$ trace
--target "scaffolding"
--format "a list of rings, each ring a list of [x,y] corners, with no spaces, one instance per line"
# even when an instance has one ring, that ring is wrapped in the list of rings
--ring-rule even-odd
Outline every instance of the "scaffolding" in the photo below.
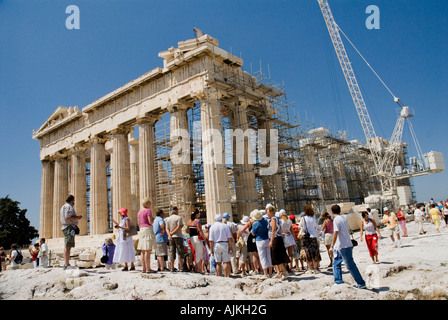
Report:
[[[345,202],[363,203],[364,198],[380,189],[380,182],[373,172],[373,160],[369,150],[358,141],[348,141],[342,132],[334,133],[323,127],[317,128],[306,121],[302,121],[295,115],[295,106],[288,101],[284,84],[274,82],[263,70],[261,64],[258,71],[251,73],[244,71],[242,66],[228,59],[223,60],[213,53],[201,58],[206,65],[205,71],[207,77],[204,95],[199,101],[192,100],[187,111],[187,117],[190,142],[190,163],[181,165],[173,165],[170,155],[173,142],[170,136],[170,113],[165,110],[160,121],[155,124],[154,142],[157,208],[169,212],[175,205],[186,222],[194,208],[206,213],[206,192],[217,195],[216,204],[220,211],[231,211],[234,220],[238,221],[255,209],[261,209],[271,202],[277,210],[284,209],[290,214],[299,214],[305,205],[312,205],[319,214],[330,204]],[[211,171],[220,185],[206,185],[204,177],[205,165],[202,151],[203,133],[201,126],[207,121],[215,126],[222,133],[224,152],[215,156],[221,157],[222,163],[213,163]],[[272,163],[265,163],[260,155],[270,158],[272,132],[277,139],[275,149],[277,169],[271,174],[262,174]],[[260,133],[265,129],[267,134],[265,147],[260,144]],[[202,222],[206,223],[206,215],[202,214]]]

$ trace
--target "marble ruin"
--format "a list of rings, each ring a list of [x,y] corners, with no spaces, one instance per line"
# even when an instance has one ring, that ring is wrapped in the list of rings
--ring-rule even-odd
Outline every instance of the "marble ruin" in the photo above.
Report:
[[[243,70],[243,60],[219,47],[218,40],[207,34],[198,34],[194,39],[179,42],[177,47],[158,53],[163,60],[163,68],[158,67],[82,108],[60,106],[37,131],[33,132],[33,139],[39,140],[42,169],[40,221],[40,237],[55,239],[62,237],[59,212],[68,194],[75,195],[75,212],[87,218],[80,221],[81,235],[100,235],[113,232],[111,217],[119,221],[117,210],[123,207],[128,208],[130,217],[135,222],[142,198],[151,198],[153,211],[162,208],[167,214],[172,206],[178,206],[180,215],[187,221],[194,208],[200,208],[207,223],[213,223],[216,213],[229,212],[238,221],[253,210],[269,203],[297,215],[307,202],[322,208],[326,204],[339,201],[352,201],[359,204],[373,190],[378,190],[379,185],[371,175],[372,161],[367,149],[359,143],[335,137],[324,130],[307,130],[292,114],[283,86],[273,83],[261,70],[253,74]],[[250,144],[249,128],[258,133],[264,128],[267,135],[265,145]],[[267,174],[261,172],[273,164],[276,170]],[[231,135],[210,135],[209,132],[223,133],[230,128]],[[235,151],[238,143],[242,146],[243,155]],[[373,182],[361,184],[361,180]]]

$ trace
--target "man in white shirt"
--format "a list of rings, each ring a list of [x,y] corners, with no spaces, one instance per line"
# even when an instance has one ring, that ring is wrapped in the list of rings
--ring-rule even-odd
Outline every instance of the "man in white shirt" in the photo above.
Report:
[[[215,217],[215,223],[210,227],[209,234],[209,238],[211,253],[215,257],[216,267],[216,275],[221,276],[222,269],[221,265],[223,262],[224,276],[229,278],[231,269],[230,262],[232,247],[233,237],[228,226],[222,222],[222,215],[218,213]]]
[[[424,213],[421,209],[424,206],[422,205],[418,205],[416,210],[414,212],[414,220],[419,226],[419,235],[422,235],[426,233],[423,229]]]
[[[40,249],[38,254],[39,262],[39,266],[42,268],[47,268],[48,266],[49,258],[48,251],[48,247],[46,243],[45,242],[45,238],[41,238],[40,243]]]
[[[334,215],[333,225],[334,229],[333,237],[331,247],[328,253],[333,254],[334,259],[333,264],[333,271],[335,284],[340,284],[344,283],[342,276],[342,269],[341,267],[343,261],[357,284],[355,287],[362,289],[366,288],[365,282],[362,277],[352,257],[353,246],[350,235],[350,229],[347,220],[341,215],[341,210],[339,205],[332,205],[331,210]]]
[[[75,247],[75,231],[74,227],[78,225],[78,221],[83,218],[81,215],[77,216],[74,207],[75,199],[73,195],[69,195],[66,200],[66,203],[61,207],[60,212],[60,216],[62,227],[62,231],[64,235],[64,261],[65,259],[64,269],[70,267],[69,261],[70,257],[71,248]]]
[[[226,212],[226,213],[223,214],[224,222],[226,223],[229,228],[233,238],[231,250],[232,250],[230,263],[231,262],[232,271],[234,274],[238,274],[238,267],[236,259],[236,245],[237,237],[236,239],[238,229],[236,223],[230,221],[230,214]]]

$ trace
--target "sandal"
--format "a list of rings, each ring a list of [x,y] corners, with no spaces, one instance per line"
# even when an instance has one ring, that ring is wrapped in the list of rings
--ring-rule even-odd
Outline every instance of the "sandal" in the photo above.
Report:
[[[128,268],[126,267],[121,270],[123,271],[128,271]]]

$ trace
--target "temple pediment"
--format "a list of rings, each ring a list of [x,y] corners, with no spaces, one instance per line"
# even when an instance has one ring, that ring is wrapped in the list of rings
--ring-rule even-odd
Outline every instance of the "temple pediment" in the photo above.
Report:
[[[45,134],[46,134],[55,129],[61,125],[65,124],[83,115],[77,106],[73,107],[69,107],[59,106],[53,113],[37,131],[33,131],[33,139],[38,139]]]
[[[219,60],[223,61],[227,64],[238,67],[242,67],[243,63],[242,59],[231,54],[220,48],[218,40],[207,34],[203,34],[201,30],[195,29],[198,37],[196,38],[178,42],[178,48],[171,47],[167,50],[159,53],[159,57],[164,58],[164,69],[170,69],[173,67],[179,66],[183,63],[187,62],[190,59],[204,53],[213,53]]]

